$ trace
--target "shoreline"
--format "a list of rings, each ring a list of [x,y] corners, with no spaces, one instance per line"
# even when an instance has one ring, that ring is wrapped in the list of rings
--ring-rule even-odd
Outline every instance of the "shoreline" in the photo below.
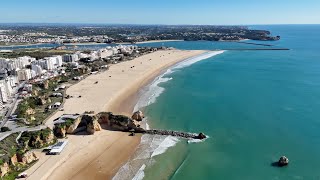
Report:
[[[47,121],[47,125],[52,125],[53,120],[63,114],[81,113],[87,110],[94,110],[95,112],[106,111],[110,111],[119,114],[131,115],[138,97],[139,90],[153,80],[164,70],[185,59],[199,55],[208,52],[199,50],[193,51],[171,50],[160,51],[145,55],[130,61],[124,62],[111,66],[109,70],[96,75],[92,75],[73,86],[67,89],[67,94],[74,95],[75,97],[81,93],[82,98],[75,98],[67,100],[65,104],[65,112],[57,112]],[[122,167],[133,154],[140,143],[140,136],[131,137],[126,133],[103,130],[91,136],[85,135],[68,135],[69,144],[61,155],[57,156],[47,156],[43,155],[37,163],[26,172],[30,175],[28,179],[86,179],[93,177],[96,179],[110,179],[117,173],[118,169]],[[96,89],[91,85],[97,80],[100,80],[98,86],[101,88]],[[119,151],[121,151],[121,155],[117,155]],[[120,71],[125,68],[124,72]],[[133,69],[129,68],[135,66]]]

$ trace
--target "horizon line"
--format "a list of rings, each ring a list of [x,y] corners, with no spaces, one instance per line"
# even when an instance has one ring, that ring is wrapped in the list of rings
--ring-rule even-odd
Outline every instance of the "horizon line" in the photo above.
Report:
[[[0,25],[7,24],[22,24],[20,25],[27,24],[37,24],[60,25],[58,24],[65,25],[133,25],[142,26],[146,25],[153,26],[252,26],[271,25],[320,25],[320,23],[305,23],[307,24],[299,23],[284,23],[264,24],[158,24],[138,23],[90,23],[70,22],[60,22],[62,23],[56,22],[0,22]]]

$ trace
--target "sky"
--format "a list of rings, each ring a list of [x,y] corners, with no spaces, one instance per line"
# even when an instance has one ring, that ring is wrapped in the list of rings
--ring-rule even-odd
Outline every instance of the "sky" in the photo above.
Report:
[[[197,24],[220,25],[273,24],[320,24],[320,0],[111,0],[15,0],[0,0],[0,23],[83,23],[122,24]]]

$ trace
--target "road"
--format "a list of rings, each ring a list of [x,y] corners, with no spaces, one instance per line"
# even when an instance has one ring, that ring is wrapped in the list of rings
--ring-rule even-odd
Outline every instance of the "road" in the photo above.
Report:
[[[15,97],[13,103],[13,105],[9,108],[7,112],[3,118],[3,122],[0,124],[0,128],[4,126],[8,120],[8,117],[12,115],[14,108],[15,110],[17,105],[18,99],[19,98]]]
[[[0,141],[1,141],[10,135],[14,133],[25,131],[36,131],[47,128],[47,126],[43,125],[39,125],[41,126],[31,127],[32,128],[26,127],[22,127],[16,128],[13,130],[5,132],[0,133]]]

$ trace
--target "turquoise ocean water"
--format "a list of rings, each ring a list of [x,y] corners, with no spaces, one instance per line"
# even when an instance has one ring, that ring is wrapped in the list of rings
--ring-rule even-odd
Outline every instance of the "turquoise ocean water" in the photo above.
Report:
[[[252,28],[268,29],[274,34],[283,37],[280,41],[264,43],[292,49],[288,51],[227,51],[223,53],[197,62],[189,66],[177,69],[163,76],[165,80],[157,85],[162,88],[162,92],[155,101],[143,109],[148,119],[148,124],[153,128],[160,128],[193,132],[203,132],[211,137],[204,142],[196,143],[188,143],[184,140],[172,140],[166,143],[176,144],[163,153],[158,153],[152,157],[152,162],[144,168],[143,177],[147,179],[172,179],[176,180],[191,179],[248,179],[252,180],[263,179],[269,180],[276,179],[320,179],[320,37],[320,25],[279,25],[275,26],[257,26]],[[158,45],[171,46],[180,49],[221,49],[229,47],[251,47],[253,46],[234,43],[192,42],[169,42],[165,43],[154,43],[145,45]],[[282,168],[272,167],[271,163],[278,160],[281,155],[286,155],[290,160],[290,166]]]

